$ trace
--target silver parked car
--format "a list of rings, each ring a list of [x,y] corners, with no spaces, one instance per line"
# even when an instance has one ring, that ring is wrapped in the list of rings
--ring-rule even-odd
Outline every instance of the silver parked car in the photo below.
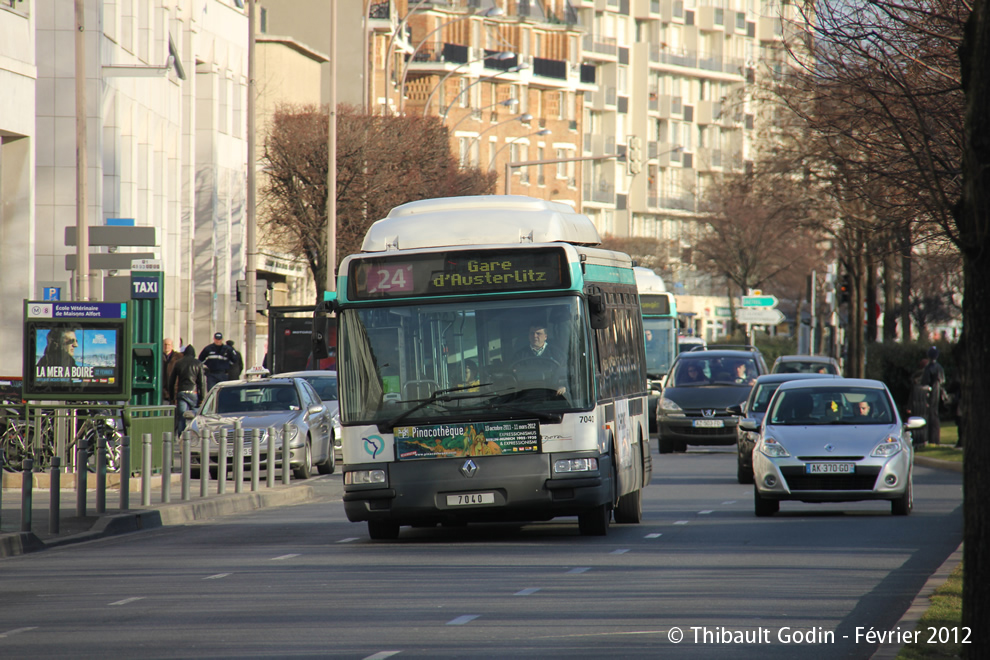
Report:
[[[840,376],[841,372],[838,361],[832,357],[817,355],[783,355],[776,359],[771,369],[771,373],[819,373]]]
[[[209,438],[210,472],[216,475],[218,468],[219,439],[224,429],[228,431],[227,457],[229,466],[234,454],[234,424],[238,419],[245,432],[245,463],[249,462],[251,453],[250,440],[253,428],[260,429],[259,457],[263,467],[266,463],[268,430],[272,426],[277,430],[274,445],[278,460],[281,456],[284,425],[289,424],[290,463],[296,478],[310,478],[314,464],[321,475],[334,472],[336,463],[332,445],[332,412],[309,383],[301,378],[285,378],[279,377],[220,382],[214,387],[188,428],[192,431],[191,449],[193,473],[200,472],[200,442],[205,437]]]
[[[341,429],[339,409],[337,372],[333,370],[306,370],[302,371],[286,372],[278,374],[273,377],[295,377],[304,379],[311,384],[323,402],[331,412],[332,420],[332,432],[331,441],[334,448],[335,460],[342,462]]]
[[[832,502],[870,500],[890,500],[893,515],[908,515],[913,507],[913,449],[909,431],[925,425],[923,418],[911,417],[903,424],[887,387],[877,380],[837,378],[787,381],[779,386],[759,428],[752,419],[742,420],[741,429],[760,432],[753,454],[755,514],[766,517],[778,511],[781,500],[797,500],[805,502]]]

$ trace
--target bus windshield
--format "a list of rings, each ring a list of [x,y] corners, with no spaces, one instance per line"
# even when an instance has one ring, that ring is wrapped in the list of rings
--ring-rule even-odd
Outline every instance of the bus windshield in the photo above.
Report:
[[[339,320],[340,404],[342,421],[347,424],[376,424],[386,427],[403,422],[464,418],[479,419],[545,415],[593,407],[592,368],[584,313],[577,295],[557,298],[494,300],[379,307],[350,308],[343,311]]]

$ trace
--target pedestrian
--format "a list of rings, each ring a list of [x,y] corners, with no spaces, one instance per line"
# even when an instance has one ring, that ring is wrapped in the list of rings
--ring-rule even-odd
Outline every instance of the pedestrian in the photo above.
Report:
[[[235,349],[233,340],[227,340],[226,345],[230,348],[231,356],[230,354],[231,367],[228,373],[228,380],[235,380],[239,379],[244,367],[242,355]]]
[[[185,347],[184,356],[175,365],[168,382],[168,389],[176,407],[174,422],[176,436],[177,440],[185,429],[187,422],[185,416],[186,411],[198,408],[203,402],[208,390],[204,365],[201,361],[197,359],[194,347],[190,345]]]
[[[171,375],[175,366],[183,357],[182,351],[174,350],[174,344],[172,338],[164,338],[162,348],[162,359],[163,363],[161,377],[161,382],[166,385],[163,389],[163,403],[166,405],[175,405],[175,402],[167,385],[170,381]]]
[[[232,364],[231,353],[231,348],[224,343],[222,332],[216,332],[213,339],[213,343],[206,346],[199,354],[199,359],[203,364],[206,371],[207,391],[213,387],[216,383],[228,380]]]
[[[928,414],[926,419],[928,432],[928,442],[933,445],[938,445],[940,441],[940,409],[944,392],[945,375],[944,370],[938,360],[939,353],[937,347],[931,346],[927,352],[928,361],[921,378],[921,384],[930,388],[928,392]]]

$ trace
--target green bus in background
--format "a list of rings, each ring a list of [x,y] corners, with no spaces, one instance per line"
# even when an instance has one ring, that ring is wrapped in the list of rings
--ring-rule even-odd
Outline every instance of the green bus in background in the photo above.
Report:
[[[662,381],[678,352],[678,326],[676,302],[672,293],[668,292],[661,277],[648,268],[636,267],[634,271],[642,310],[645,341],[646,366],[650,389],[649,406],[649,424],[651,433],[656,433],[656,407],[659,400]]]

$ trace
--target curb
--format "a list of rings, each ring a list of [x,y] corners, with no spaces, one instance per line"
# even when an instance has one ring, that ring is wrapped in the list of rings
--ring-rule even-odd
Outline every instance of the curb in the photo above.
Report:
[[[963,559],[963,547],[961,543],[957,548],[928,579],[905,613],[899,620],[895,627],[905,631],[913,631],[923,615],[931,605],[930,599],[936,589],[946,582],[950,574]],[[871,656],[870,660],[892,660],[897,658],[904,644],[888,644],[882,646]]]
[[[312,486],[301,485],[277,490],[228,494],[201,499],[183,501],[160,505],[155,507],[100,517],[88,531],[44,541],[32,532],[19,532],[0,536],[0,558],[13,557],[50,548],[171,525],[181,525],[268,508],[298,504],[316,499]]]
[[[962,462],[950,461],[915,455],[914,460],[915,464],[931,468],[948,470],[960,473],[963,473],[963,466]]]

